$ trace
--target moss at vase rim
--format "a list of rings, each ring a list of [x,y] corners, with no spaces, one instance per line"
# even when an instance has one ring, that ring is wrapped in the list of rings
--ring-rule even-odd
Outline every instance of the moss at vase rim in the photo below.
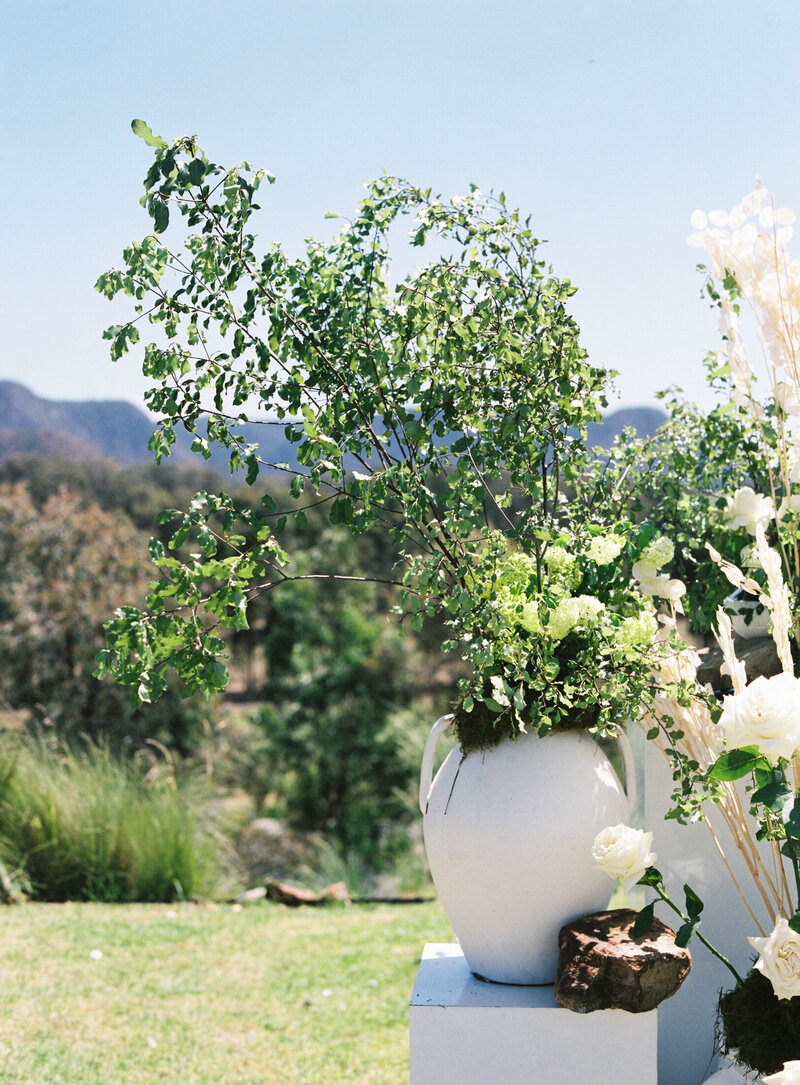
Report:
[[[778,1072],[786,1062],[800,1059],[800,996],[789,999],[778,999],[768,979],[753,968],[740,986],[722,995],[719,1001],[723,1052],[749,1068],[763,1075]]]
[[[510,709],[501,714],[492,711],[482,702],[475,702],[469,713],[463,707],[463,700],[459,699],[453,706],[453,723],[460,746],[464,753],[491,749],[499,744],[505,738],[515,738],[520,733]],[[597,723],[600,709],[595,705],[574,708],[559,722],[550,729],[552,733],[568,731],[587,731]],[[526,702],[528,719],[534,720],[536,716],[533,691],[527,691]]]

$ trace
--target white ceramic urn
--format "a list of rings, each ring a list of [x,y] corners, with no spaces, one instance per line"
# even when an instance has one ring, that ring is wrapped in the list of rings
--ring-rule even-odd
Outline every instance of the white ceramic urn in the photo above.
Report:
[[[770,612],[758,599],[741,590],[737,590],[723,600],[723,606],[730,618],[733,631],[742,639],[750,639],[769,636]]]
[[[611,764],[589,734],[564,732],[540,738],[533,732],[505,740],[491,750],[463,754],[459,745],[450,752],[431,784],[435,745],[453,718],[447,715],[435,723],[424,750],[419,800],[424,817],[424,836],[430,871],[443,908],[473,973],[498,983],[529,985],[554,983],[556,973],[559,929],[566,923],[607,906],[614,887],[606,874],[592,866],[591,850],[596,835],[607,826],[628,822],[636,796],[626,794]],[[635,777],[630,747],[622,735],[626,777],[633,789]]]

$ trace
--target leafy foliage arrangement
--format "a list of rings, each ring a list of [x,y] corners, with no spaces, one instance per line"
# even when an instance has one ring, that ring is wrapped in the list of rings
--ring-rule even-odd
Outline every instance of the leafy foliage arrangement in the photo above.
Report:
[[[287,498],[242,511],[224,494],[198,493],[187,512],[168,510],[161,517],[175,528],[167,547],[153,542],[152,555],[160,573],[145,610],[124,607],[108,627],[108,649],[99,657],[100,671],[130,685],[143,702],[160,696],[172,666],[188,691],[221,689],[227,681],[218,626],[243,629],[252,600],[298,577],[342,576],[336,571],[293,573],[281,539],[290,515],[302,530],[310,505],[326,504],[331,522],[362,532],[377,525],[389,532],[400,550],[401,609],[417,629],[427,616],[444,615],[453,632],[446,647],[459,650],[474,674],[463,681],[462,716],[483,704],[492,718],[475,744],[487,744],[532,722],[543,733],[577,711],[600,729],[613,727],[640,702],[655,629],[650,613],[668,581],[655,567],[639,582],[630,575],[652,538],[623,523],[614,526],[614,566],[578,557],[603,535],[602,520],[572,499],[586,465],[585,428],[604,407],[607,373],[589,364],[566,305],[575,288],[546,269],[528,219],[477,189],[449,201],[392,176],[372,182],[352,221],[328,244],[313,239],[295,260],[276,244],[260,253],[249,227],[259,186],[273,177],[246,164],[227,170],[208,160],[192,137],[168,144],[138,120],[132,127],[156,150],[142,200],[153,219],[154,233],[124,251],[124,267],[101,275],[97,288],[111,299],[122,292],[134,301],[134,318],[106,331],[114,359],[125,354],[148,322],[155,337],[144,345],[143,372],[154,381],[147,400],[162,421],[150,444],[158,459],[168,453],[179,425],[188,428],[201,455],[215,442],[228,448],[231,469],[244,467],[251,485],[265,468],[285,473]],[[300,466],[268,462],[236,428],[251,420],[282,428]],[[410,220],[410,242],[426,262],[393,283],[390,258],[399,221]],[[176,215],[184,218],[173,245],[163,239]],[[505,564],[521,557],[513,585]],[[185,560],[175,552],[186,543],[193,553]],[[615,636],[626,621],[628,637]]]

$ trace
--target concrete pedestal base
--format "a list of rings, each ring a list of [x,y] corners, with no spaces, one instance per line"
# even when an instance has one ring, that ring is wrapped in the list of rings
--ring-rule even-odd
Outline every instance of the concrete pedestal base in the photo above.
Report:
[[[425,948],[410,1005],[410,1039],[411,1085],[584,1085],[657,1085],[657,1010],[635,1015],[621,1010],[605,1010],[583,1015],[564,1009],[555,1002],[552,986],[521,987],[483,982],[472,975],[458,945],[428,944]]]

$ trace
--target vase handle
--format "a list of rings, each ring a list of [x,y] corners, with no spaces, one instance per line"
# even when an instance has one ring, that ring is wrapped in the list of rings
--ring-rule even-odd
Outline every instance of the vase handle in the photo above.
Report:
[[[624,770],[624,788],[629,804],[629,814],[633,814],[636,808],[638,799],[636,768],[632,748],[627,735],[623,730],[616,736],[622,759]]]
[[[453,713],[441,717],[435,722],[426,740],[422,758],[420,776],[419,802],[421,813],[425,814],[432,782],[435,753],[440,736],[451,724],[454,718]]]

